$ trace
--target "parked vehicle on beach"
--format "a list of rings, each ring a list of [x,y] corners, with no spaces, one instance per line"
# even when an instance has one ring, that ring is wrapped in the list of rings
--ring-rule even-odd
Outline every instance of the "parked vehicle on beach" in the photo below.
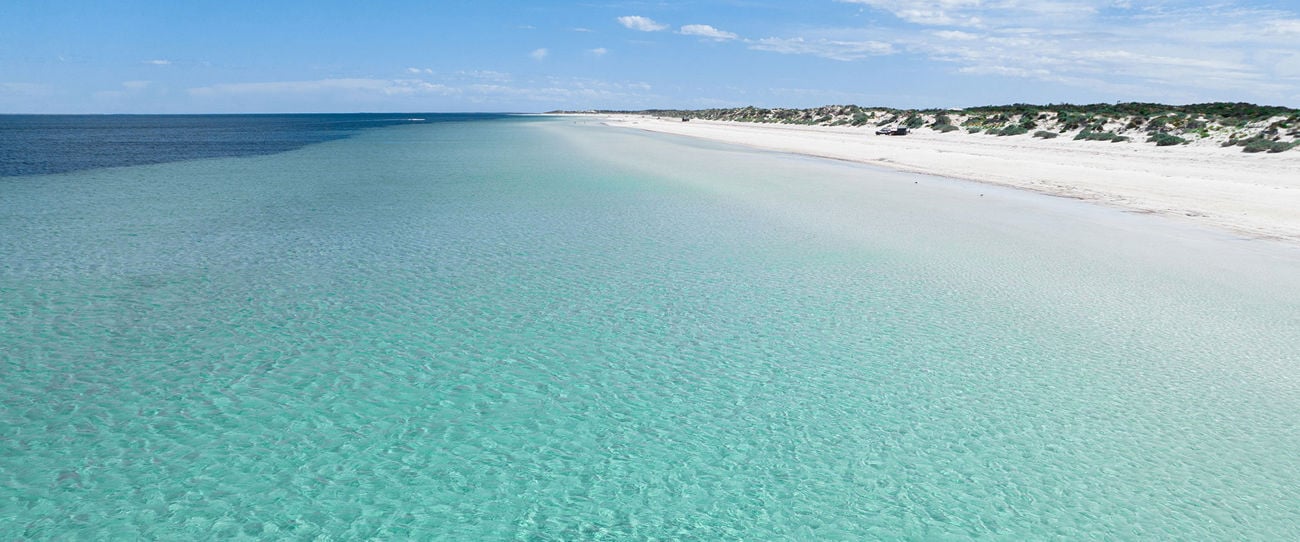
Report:
[[[887,126],[879,129],[874,133],[877,135],[907,135],[908,131],[908,128],[901,126]]]

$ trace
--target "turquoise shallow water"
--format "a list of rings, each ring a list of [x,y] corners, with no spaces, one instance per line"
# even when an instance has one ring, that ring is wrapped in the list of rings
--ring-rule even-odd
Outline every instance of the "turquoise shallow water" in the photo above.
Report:
[[[0,180],[0,539],[659,539],[1287,539],[1300,523],[1300,261],[1294,248],[1238,239],[1148,217],[967,183],[733,148],[553,119],[507,119],[385,128],[284,153]]]

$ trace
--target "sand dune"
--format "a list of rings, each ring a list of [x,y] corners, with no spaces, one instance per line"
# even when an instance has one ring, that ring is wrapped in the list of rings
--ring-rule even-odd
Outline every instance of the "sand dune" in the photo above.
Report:
[[[631,115],[601,116],[604,124],[688,136],[778,151],[873,164],[903,170],[1003,185],[1111,205],[1138,212],[1156,213],[1219,227],[1247,237],[1279,239],[1300,244],[1300,151],[1275,154],[1246,154],[1237,149],[1206,146],[1157,147],[1148,144],[1077,141],[1065,138],[1046,140],[1023,136],[1002,137],[959,132],[941,133],[923,128],[903,137],[875,136],[875,126],[856,128],[666,119]]]

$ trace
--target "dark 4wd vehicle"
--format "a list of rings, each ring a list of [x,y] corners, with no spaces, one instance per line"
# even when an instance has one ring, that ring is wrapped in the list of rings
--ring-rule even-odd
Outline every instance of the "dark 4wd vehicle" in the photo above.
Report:
[[[876,135],[905,135],[908,133],[908,129],[905,127],[899,126],[897,127],[885,127],[881,128],[876,131]]]

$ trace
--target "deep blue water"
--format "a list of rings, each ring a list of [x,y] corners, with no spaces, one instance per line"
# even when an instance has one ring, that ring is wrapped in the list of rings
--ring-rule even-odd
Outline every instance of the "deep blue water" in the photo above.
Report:
[[[349,137],[365,129],[404,124],[492,119],[505,116],[494,114],[365,113],[357,114],[189,115],[0,115],[0,177],[60,173],[98,168],[140,165],[209,158],[272,154],[326,141]]]

